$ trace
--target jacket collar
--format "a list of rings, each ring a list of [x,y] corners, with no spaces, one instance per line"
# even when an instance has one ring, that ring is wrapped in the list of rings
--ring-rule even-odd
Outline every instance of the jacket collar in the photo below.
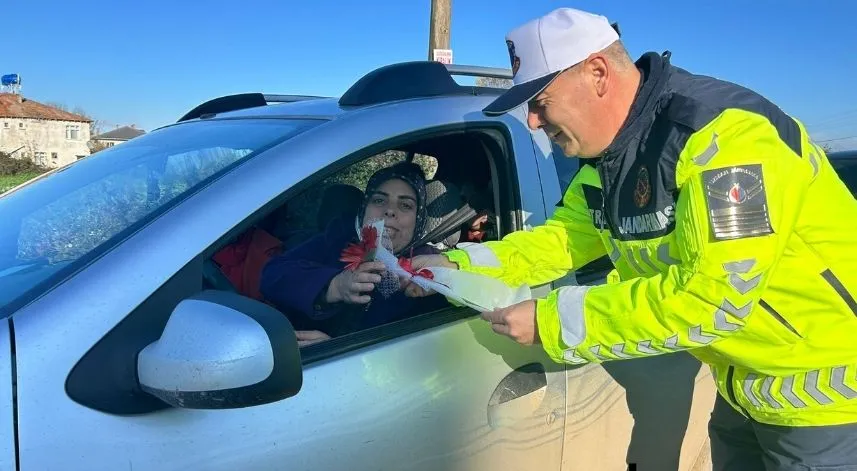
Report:
[[[662,54],[651,52],[646,53],[637,60],[636,64],[642,75],[640,85],[627,119],[612,142],[601,156],[602,163],[609,166],[621,157],[634,140],[641,137],[650,128],[659,108],[659,104],[666,88],[671,73],[671,66],[669,61],[671,53],[667,51]]]

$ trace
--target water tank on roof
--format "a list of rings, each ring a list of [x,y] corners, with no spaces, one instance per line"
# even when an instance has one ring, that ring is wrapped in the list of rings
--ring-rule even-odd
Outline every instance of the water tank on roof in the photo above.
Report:
[[[7,86],[20,85],[21,83],[21,78],[19,74],[7,74],[0,77],[0,82],[3,86]]]

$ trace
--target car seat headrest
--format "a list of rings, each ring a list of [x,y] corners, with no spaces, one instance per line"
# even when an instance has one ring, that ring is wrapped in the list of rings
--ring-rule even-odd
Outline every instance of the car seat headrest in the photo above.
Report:
[[[433,180],[427,184],[426,188],[427,192],[427,212],[426,233],[429,233],[438,227],[445,221],[451,217],[461,208],[463,203],[459,188],[454,184],[438,180]],[[459,242],[461,232],[460,229],[446,235],[441,235],[428,241],[432,243],[443,243],[448,247],[452,247]]]
[[[348,216],[355,215],[359,209],[364,197],[363,193],[359,188],[346,184],[336,183],[326,187],[322,195],[317,215],[317,228],[321,231],[325,230],[330,222],[336,218],[344,215]]]

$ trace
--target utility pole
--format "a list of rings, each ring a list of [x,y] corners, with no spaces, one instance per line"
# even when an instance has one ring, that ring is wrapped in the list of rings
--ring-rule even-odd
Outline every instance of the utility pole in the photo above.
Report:
[[[431,0],[431,10],[428,60],[434,60],[434,50],[439,49],[446,50],[450,49],[451,4],[451,0]]]

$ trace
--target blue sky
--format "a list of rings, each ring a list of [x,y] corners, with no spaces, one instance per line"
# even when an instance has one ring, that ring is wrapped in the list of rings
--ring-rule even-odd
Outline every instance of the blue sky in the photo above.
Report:
[[[4,25],[0,72],[22,74],[24,95],[38,101],[62,102],[71,107],[79,106],[110,125],[134,124],[147,130],[172,122],[198,103],[223,94],[251,91],[339,96],[358,77],[376,67],[397,61],[420,60],[427,57],[430,0],[314,0],[244,1],[155,0],[132,2],[105,1],[5,0],[0,10]],[[451,43],[456,63],[509,67],[504,33],[522,22],[564,5],[601,13],[620,23],[626,45],[634,57],[648,50],[672,50],[674,63],[693,72],[709,74],[754,88],[805,122],[818,140],[857,136],[857,57],[853,50],[857,2],[842,0],[799,0],[643,1],[453,0]],[[857,138],[829,141],[838,148],[857,148]]]

